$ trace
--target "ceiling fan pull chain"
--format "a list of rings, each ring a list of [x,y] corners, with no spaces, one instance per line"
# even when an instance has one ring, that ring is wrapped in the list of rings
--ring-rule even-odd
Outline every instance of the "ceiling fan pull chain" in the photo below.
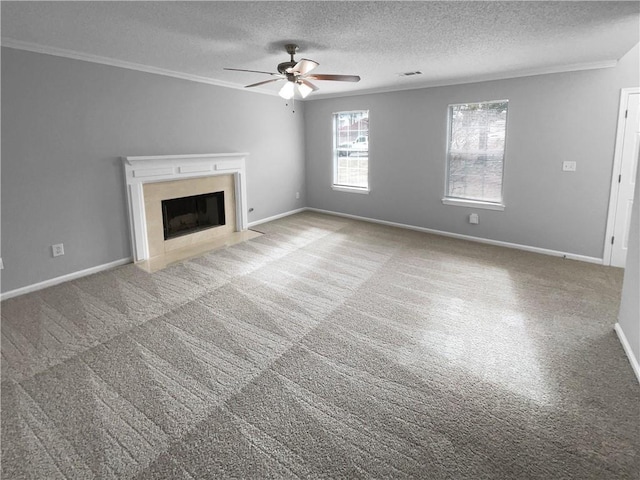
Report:
[[[292,113],[295,114],[295,97],[291,98],[291,101]],[[289,102],[286,102],[285,105],[286,106],[288,107],[289,106]]]

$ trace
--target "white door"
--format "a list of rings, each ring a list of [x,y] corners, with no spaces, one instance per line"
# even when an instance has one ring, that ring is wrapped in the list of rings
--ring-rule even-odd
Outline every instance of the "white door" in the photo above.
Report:
[[[624,268],[628,249],[629,230],[634,193],[636,174],[638,166],[638,157],[640,153],[640,93],[632,93],[627,96],[624,124],[619,124],[619,128],[623,128],[620,163],[614,172],[612,197],[617,185],[617,193],[615,197],[613,225],[613,230],[609,241],[611,242],[610,265]]]

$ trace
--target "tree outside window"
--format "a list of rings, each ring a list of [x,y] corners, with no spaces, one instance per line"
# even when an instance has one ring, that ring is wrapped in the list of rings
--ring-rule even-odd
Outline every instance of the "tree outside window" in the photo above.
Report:
[[[456,104],[449,106],[449,135],[447,161],[447,197],[493,203],[503,203],[503,172],[505,153],[507,113],[508,100],[477,103]]]

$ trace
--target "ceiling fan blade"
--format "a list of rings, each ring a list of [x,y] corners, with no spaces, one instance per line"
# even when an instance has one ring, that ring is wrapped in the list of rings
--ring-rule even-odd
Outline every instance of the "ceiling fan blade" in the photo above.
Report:
[[[316,91],[320,88],[303,78],[300,78],[296,81],[305,85],[311,89],[312,91]]]
[[[258,86],[274,82],[279,81],[285,79],[283,78],[278,78],[274,79],[271,79],[264,81],[248,85],[247,85],[243,88],[249,88]]]
[[[245,69],[227,68],[223,68],[224,70],[237,71],[243,72],[258,73],[270,75],[281,75],[278,73],[269,72],[250,70]]]
[[[290,73],[296,72],[303,75],[309,72],[315,68],[320,64],[312,60],[306,59],[302,59],[292,67]]]
[[[356,75],[348,75],[326,74],[313,74],[304,77],[307,79],[316,80],[328,80],[339,81],[356,82],[360,81],[360,77]]]

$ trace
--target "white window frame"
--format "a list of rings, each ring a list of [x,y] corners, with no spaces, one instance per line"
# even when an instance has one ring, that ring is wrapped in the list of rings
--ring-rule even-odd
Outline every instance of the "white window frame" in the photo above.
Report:
[[[506,154],[507,150],[506,146],[508,127],[508,120],[509,114],[507,109],[507,119],[505,125],[505,143],[503,157],[501,184],[501,201],[497,202],[492,202],[466,198],[456,197],[452,197],[448,195],[449,188],[449,159],[451,143],[451,133],[452,120],[451,115],[452,107],[459,105],[491,103],[500,103],[502,102],[509,103],[509,99],[496,100],[476,101],[455,103],[447,105],[447,128],[444,185],[444,195],[442,199],[442,204],[456,206],[471,207],[481,209],[500,211],[504,211],[506,207],[504,196],[504,183],[506,163]]]
[[[338,184],[336,183],[338,172],[338,153],[337,155],[338,139],[336,133],[336,119],[338,115],[345,114],[359,113],[366,112],[369,123],[369,127],[366,134],[370,137],[370,109],[356,109],[358,110],[353,110],[333,112],[331,116],[332,126],[332,177],[331,188],[335,191],[345,192],[349,193],[368,194],[370,191],[370,168],[371,164],[370,159],[370,145],[368,145],[367,156],[367,186],[365,187]]]

